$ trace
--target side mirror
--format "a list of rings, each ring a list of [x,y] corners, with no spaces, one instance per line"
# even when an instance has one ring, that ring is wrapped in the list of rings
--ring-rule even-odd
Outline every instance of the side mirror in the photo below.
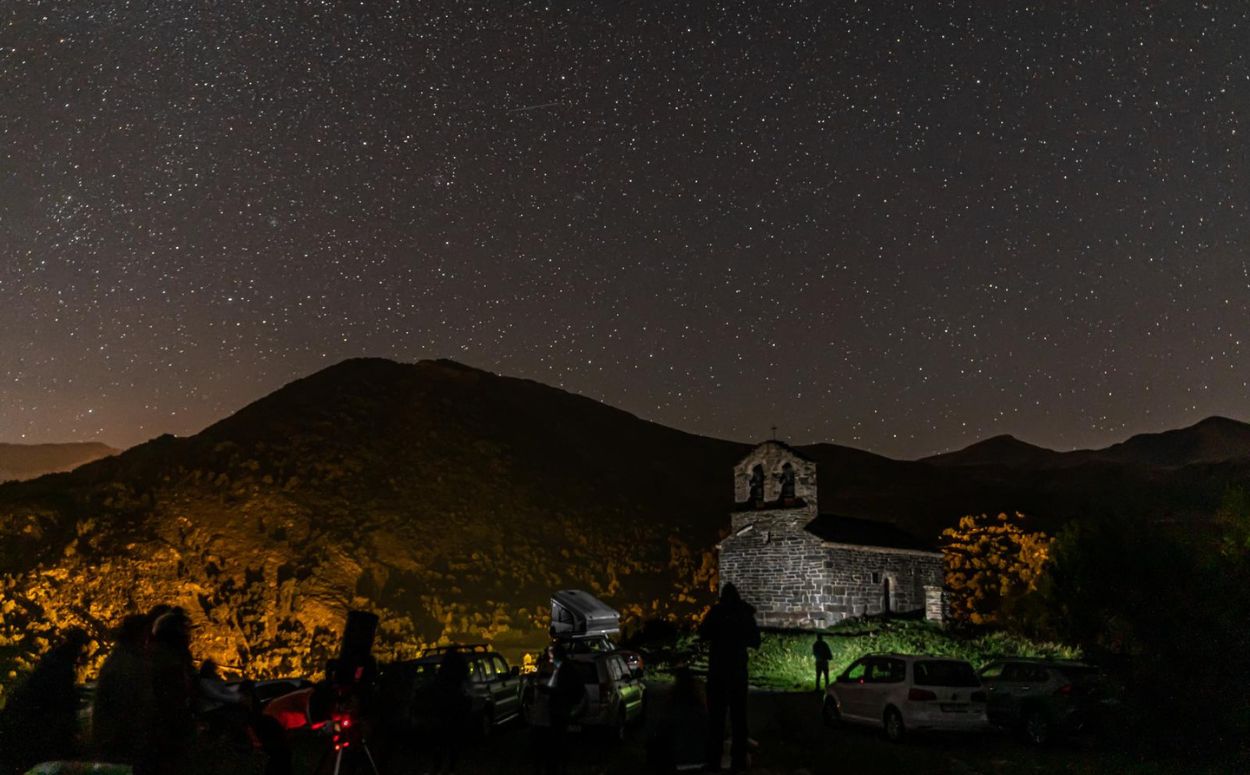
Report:
[[[516,665],[512,665],[508,673],[510,677],[518,677],[520,674],[520,667]]]

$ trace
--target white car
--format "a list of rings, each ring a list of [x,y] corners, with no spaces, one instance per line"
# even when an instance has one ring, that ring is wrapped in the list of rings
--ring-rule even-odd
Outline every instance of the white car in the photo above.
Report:
[[[893,654],[867,655],[854,663],[827,687],[823,705],[825,722],[833,726],[842,721],[882,727],[890,740],[899,741],[910,731],[979,731],[988,728],[986,694],[973,667],[965,661],[947,658]]]

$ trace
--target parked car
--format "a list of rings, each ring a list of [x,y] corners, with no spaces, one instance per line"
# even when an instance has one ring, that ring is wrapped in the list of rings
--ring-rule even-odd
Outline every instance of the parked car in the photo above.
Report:
[[[582,652],[570,654],[567,658],[569,665],[580,677],[585,689],[586,701],[570,728],[573,731],[595,728],[612,730],[616,737],[623,740],[629,726],[642,720],[645,712],[646,686],[642,679],[631,672],[624,656],[619,652]],[[532,724],[541,725],[546,722],[539,716],[546,712],[545,695],[548,689],[542,678],[535,676],[523,692],[522,699],[525,718]]]
[[[470,690],[472,703],[471,712],[475,724],[484,734],[519,717],[521,713],[520,699],[522,683],[518,666],[509,666],[503,656],[493,650],[486,644],[457,645],[468,664]],[[432,680],[445,654],[452,647],[446,646],[424,650],[417,659],[390,663],[380,668],[378,682],[380,695],[401,719],[415,719],[421,710],[414,706],[420,701],[421,692]]]
[[[1018,732],[1035,745],[1045,745],[1057,736],[1078,732],[1088,727],[1097,715],[1103,700],[1101,673],[1095,668],[1079,662],[1018,658],[993,661],[980,670],[980,677],[988,693],[988,718],[993,725]]]
[[[620,650],[613,637],[619,635],[619,612],[584,590],[568,589],[558,591],[551,597],[551,620],[550,631],[553,641],[563,643],[571,653],[617,652],[624,657],[631,674],[641,680],[644,676],[644,661],[640,653],[630,650]]]
[[[978,731],[987,728],[986,695],[974,668],[965,661],[946,658],[893,654],[868,655],[853,663],[826,690],[823,706],[824,721],[831,725],[846,722],[882,727],[891,741],[900,741],[910,731]]]

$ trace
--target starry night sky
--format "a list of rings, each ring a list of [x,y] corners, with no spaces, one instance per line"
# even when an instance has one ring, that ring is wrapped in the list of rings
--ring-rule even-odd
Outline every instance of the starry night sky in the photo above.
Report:
[[[17,0],[0,8],[0,441],[100,439],[120,447],[166,432],[189,434],[285,383],[346,357],[445,358],[566,388],[685,430],[750,441],[777,432],[795,442],[825,440],[915,457],[1004,432],[1057,448],[1108,444],[1133,432],[1179,426],[1213,413],[1250,417],[1250,9],[1244,3],[980,2],[567,2],[41,2]]]

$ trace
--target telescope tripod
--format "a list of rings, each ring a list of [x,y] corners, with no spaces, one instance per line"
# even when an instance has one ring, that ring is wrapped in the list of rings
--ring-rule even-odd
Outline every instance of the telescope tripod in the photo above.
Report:
[[[346,746],[337,746],[332,750],[327,750],[318,765],[315,771],[318,775],[322,773],[328,757],[334,753],[334,763],[332,775],[348,775],[356,770],[343,770],[345,754],[349,755],[357,751],[363,752],[369,767],[365,774],[380,775],[379,770],[366,740],[361,738],[358,745],[350,747]]]

